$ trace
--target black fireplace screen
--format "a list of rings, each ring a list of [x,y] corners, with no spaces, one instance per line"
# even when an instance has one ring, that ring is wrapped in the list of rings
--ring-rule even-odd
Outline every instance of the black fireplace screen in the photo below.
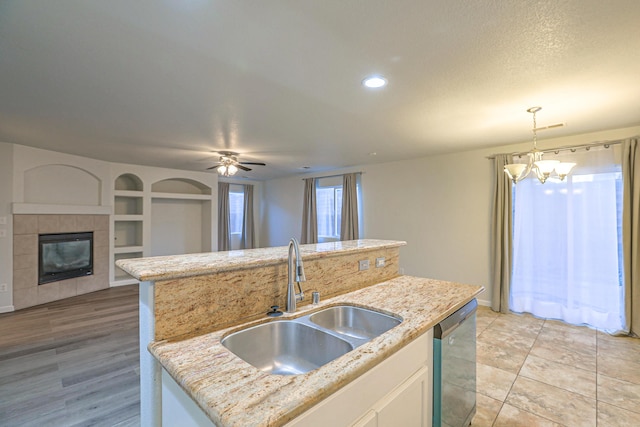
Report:
[[[39,277],[38,284],[43,284],[75,277],[84,276],[93,274],[93,232],[85,232],[81,233],[43,234],[39,235]]]

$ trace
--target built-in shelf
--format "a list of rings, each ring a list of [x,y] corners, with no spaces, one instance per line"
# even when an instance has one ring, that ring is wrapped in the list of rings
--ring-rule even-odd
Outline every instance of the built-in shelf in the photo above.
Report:
[[[144,219],[143,215],[139,214],[137,215],[114,215],[114,221],[125,221],[129,222],[134,221],[143,221]]]
[[[139,190],[115,190],[114,192],[114,196],[133,197],[142,197],[144,194],[144,192]]]
[[[122,270],[118,267],[114,265],[114,280],[118,285],[133,283],[138,282],[127,273]],[[114,256],[114,263],[121,259],[142,258],[143,254],[142,250],[141,250],[137,252],[123,253],[116,253]]]
[[[113,227],[113,237],[114,241],[113,243],[114,247],[129,246],[142,246],[142,221],[138,220],[127,220],[123,221],[119,220],[114,222]]]
[[[212,187],[196,180],[178,177],[148,181],[133,173],[125,172],[116,177],[113,183],[113,208],[108,213],[112,214],[112,238],[110,252],[112,263],[110,280],[113,287],[138,282],[115,265],[118,260],[150,256],[160,248],[165,248],[168,254],[179,253],[186,253],[211,250],[212,206],[214,191]],[[162,232],[153,234],[154,225]]]
[[[211,187],[196,181],[190,179],[176,178],[170,178],[153,183],[151,187],[152,193],[170,193],[184,195],[190,194],[207,195],[210,197],[212,193]]]
[[[141,246],[114,246],[114,254],[129,254],[142,253],[145,247]],[[121,257],[124,258],[129,258],[127,257]],[[117,258],[120,259],[122,258]]]
[[[201,194],[191,194],[169,193],[164,193],[152,192],[151,195],[152,198],[163,199],[187,200],[211,200],[211,195]]]
[[[120,175],[115,181],[115,191],[143,191],[143,183],[141,179],[137,176],[129,173]]]

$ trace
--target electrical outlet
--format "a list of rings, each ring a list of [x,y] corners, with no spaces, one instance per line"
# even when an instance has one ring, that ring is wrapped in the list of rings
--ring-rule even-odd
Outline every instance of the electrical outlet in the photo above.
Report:
[[[6,237],[7,235],[7,234],[6,230],[2,229],[0,229],[0,238],[2,237]]]
[[[7,217],[5,216],[0,216],[0,225],[6,225],[7,223]]]
[[[359,263],[359,271],[368,270],[369,268],[369,260],[367,259],[365,260],[360,260]]]
[[[7,292],[8,288],[7,289],[7,284],[0,284],[0,292]]]
[[[376,262],[375,264],[376,268],[380,268],[385,266],[385,258],[383,257],[378,257],[380,258],[376,258]]]

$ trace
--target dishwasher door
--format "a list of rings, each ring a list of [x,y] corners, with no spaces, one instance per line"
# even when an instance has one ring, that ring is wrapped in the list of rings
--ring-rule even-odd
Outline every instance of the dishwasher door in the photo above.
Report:
[[[434,328],[433,406],[433,427],[467,427],[471,422],[476,410],[476,317],[477,303],[475,299],[445,319]]]

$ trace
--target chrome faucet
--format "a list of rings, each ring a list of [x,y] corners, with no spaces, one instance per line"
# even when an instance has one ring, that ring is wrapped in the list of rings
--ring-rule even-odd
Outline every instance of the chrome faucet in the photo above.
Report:
[[[295,237],[290,240],[288,248],[288,283],[287,292],[286,313],[292,313],[296,311],[296,303],[303,300],[304,296],[300,283],[306,281],[302,259],[299,250],[299,243]],[[294,280],[298,285],[299,293],[295,293]],[[295,265],[295,278],[294,274],[293,255],[294,251],[296,260]]]

